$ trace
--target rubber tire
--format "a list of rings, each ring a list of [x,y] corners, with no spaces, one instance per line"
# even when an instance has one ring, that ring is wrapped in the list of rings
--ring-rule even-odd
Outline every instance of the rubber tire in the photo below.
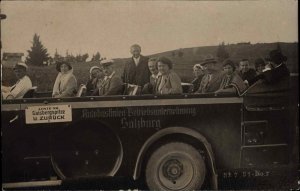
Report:
[[[145,171],[146,182],[150,190],[199,190],[203,184],[205,178],[206,172],[205,163],[200,153],[192,146],[188,144],[180,142],[171,142],[160,147],[155,151],[153,153],[150,157],[146,165],[146,173]],[[182,162],[180,158],[185,158],[189,162],[192,169],[193,169],[193,173],[185,173],[185,169],[183,169],[183,174],[179,177],[184,176],[192,176],[191,180],[183,187],[178,188],[173,188],[165,186],[160,177],[159,173],[162,173],[160,167],[169,159],[176,159]],[[169,182],[165,184],[170,184]]]

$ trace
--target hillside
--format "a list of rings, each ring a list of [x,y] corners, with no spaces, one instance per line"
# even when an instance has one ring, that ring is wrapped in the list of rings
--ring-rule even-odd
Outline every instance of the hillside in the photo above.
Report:
[[[148,55],[148,57],[154,57],[165,56],[171,59],[174,64],[174,69],[180,76],[183,82],[189,82],[193,79],[192,70],[193,65],[210,56],[215,56],[218,46],[207,46],[205,47],[184,48],[180,50],[183,54],[181,58],[178,55],[179,50],[173,50],[152,55]],[[258,44],[240,44],[226,45],[226,49],[229,54],[231,59],[238,63],[238,61],[244,58],[248,58],[254,68],[253,62],[257,58],[267,56],[269,51],[277,47],[277,43],[260,43]],[[57,72],[54,65],[50,66],[46,66],[42,67],[30,66],[29,75],[34,85],[38,86],[38,91],[44,92],[45,91],[51,91],[57,74]],[[298,61],[298,43],[280,43],[283,54],[289,58],[287,63],[288,67],[292,73],[298,73],[299,66]],[[94,63],[89,62],[85,63],[81,63],[73,64],[74,73],[78,81],[78,85],[87,81],[89,77],[89,70],[91,66],[95,65]],[[12,85],[15,81],[14,75],[12,69],[12,65],[9,66],[5,65],[2,69],[2,85]],[[117,58],[115,66],[117,74],[121,75],[125,62],[130,58]],[[219,65],[221,69],[221,64],[219,64]]]

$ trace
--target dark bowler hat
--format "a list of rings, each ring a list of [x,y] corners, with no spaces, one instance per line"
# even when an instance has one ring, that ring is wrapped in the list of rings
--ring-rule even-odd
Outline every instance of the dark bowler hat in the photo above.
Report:
[[[60,68],[62,64],[66,64],[69,68],[70,71],[72,68],[71,64],[69,62],[63,61],[57,61],[56,64],[56,70],[60,72],[61,72]]]
[[[102,60],[100,63],[100,65],[104,67],[104,66],[108,66],[114,64],[114,60],[110,59],[106,60]]]
[[[205,59],[202,63],[199,64],[202,66],[203,66],[210,63],[217,63],[217,61],[213,58],[207,58],[209,59]]]
[[[281,51],[276,49],[271,51],[270,50],[269,56],[271,61],[275,63],[275,64],[279,64],[285,61],[287,61],[287,57],[283,55]]]
[[[223,67],[227,66],[225,65],[230,65],[233,69],[234,72],[236,68],[236,67],[233,61],[229,59],[226,59],[223,63]]]

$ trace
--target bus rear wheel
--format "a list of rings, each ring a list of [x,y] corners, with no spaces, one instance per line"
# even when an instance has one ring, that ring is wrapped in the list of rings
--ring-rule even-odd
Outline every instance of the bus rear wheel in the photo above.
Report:
[[[150,190],[199,190],[203,184],[205,177],[206,172],[205,163],[200,153],[192,146],[188,144],[179,142],[173,142],[164,145],[158,148],[150,157],[147,163],[146,167],[146,171],[145,175],[147,184]]]

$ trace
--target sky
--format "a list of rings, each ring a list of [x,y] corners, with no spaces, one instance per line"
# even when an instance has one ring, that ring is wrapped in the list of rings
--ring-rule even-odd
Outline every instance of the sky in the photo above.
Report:
[[[71,1],[9,1],[1,0],[1,13],[6,14],[7,18],[1,21],[2,52],[22,52],[26,54],[31,46],[34,33],[38,34],[43,44],[52,57],[56,50],[63,56],[68,52],[74,55],[87,53],[91,56],[99,51],[102,57],[113,58],[130,57],[130,45],[138,43],[142,48],[142,54],[147,55],[182,48],[217,45],[223,41],[227,43],[249,42],[253,43],[286,42],[298,42],[298,0],[224,1]]]

